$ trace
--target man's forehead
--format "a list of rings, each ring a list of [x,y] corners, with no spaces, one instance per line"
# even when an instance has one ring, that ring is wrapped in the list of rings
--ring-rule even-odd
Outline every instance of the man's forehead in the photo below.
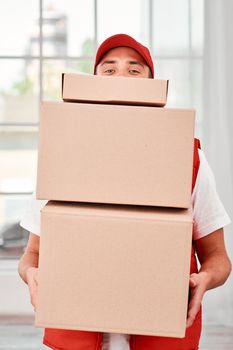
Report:
[[[140,64],[144,66],[146,64],[143,58],[136,50],[126,47],[121,47],[117,48],[114,48],[108,51],[102,58],[99,63],[101,66],[106,63],[117,63],[123,60],[127,62],[125,63],[136,64]]]

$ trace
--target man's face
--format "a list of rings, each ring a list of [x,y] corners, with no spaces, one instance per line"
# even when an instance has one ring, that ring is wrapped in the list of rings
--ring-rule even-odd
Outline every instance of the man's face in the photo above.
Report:
[[[131,77],[140,78],[151,78],[151,73],[149,68],[146,64],[143,58],[133,49],[126,47],[116,47],[118,48],[111,49],[101,60],[98,65],[96,69],[96,75],[115,76]]]

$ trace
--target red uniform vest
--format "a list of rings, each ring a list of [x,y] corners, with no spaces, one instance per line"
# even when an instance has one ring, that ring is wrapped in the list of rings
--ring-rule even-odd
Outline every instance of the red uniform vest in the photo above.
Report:
[[[184,338],[159,337],[155,336],[135,335],[130,335],[130,349],[133,350],[197,350],[201,332],[201,309],[200,309],[192,326],[186,329],[186,333]],[[103,333],[90,331],[66,330],[46,328],[44,334],[43,343],[54,350],[101,350],[103,338]],[[194,138],[193,174],[192,179],[192,192],[194,188],[197,176],[200,162],[198,152],[198,148],[201,148],[199,139]],[[191,256],[190,273],[198,272],[194,241],[193,240]]]

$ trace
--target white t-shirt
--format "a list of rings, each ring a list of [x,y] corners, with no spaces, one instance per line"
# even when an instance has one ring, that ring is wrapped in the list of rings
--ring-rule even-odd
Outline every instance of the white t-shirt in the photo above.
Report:
[[[200,160],[200,165],[194,189],[193,190],[191,199],[192,203],[194,227],[193,238],[196,240],[201,238],[216,230],[225,226],[232,222],[226,211],[221,201],[217,192],[215,179],[212,171],[207,161],[203,150],[198,149]],[[40,209],[49,201],[45,200],[35,200],[35,192],[34,192],[31,199],[28,204],[28,207],[20,223],[21,226],[27,230],[37,235],[40,235]],[[124,334],[108,333],[104,333],[104,337],[103,350],[129,350],[128,339],[128,335]]]

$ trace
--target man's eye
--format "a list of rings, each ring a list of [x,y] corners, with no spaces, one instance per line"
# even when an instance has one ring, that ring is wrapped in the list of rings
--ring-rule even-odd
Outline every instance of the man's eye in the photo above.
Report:
[[[129,71],[135,74],[136,73],[140,73],[140,71],[133,69]]]

